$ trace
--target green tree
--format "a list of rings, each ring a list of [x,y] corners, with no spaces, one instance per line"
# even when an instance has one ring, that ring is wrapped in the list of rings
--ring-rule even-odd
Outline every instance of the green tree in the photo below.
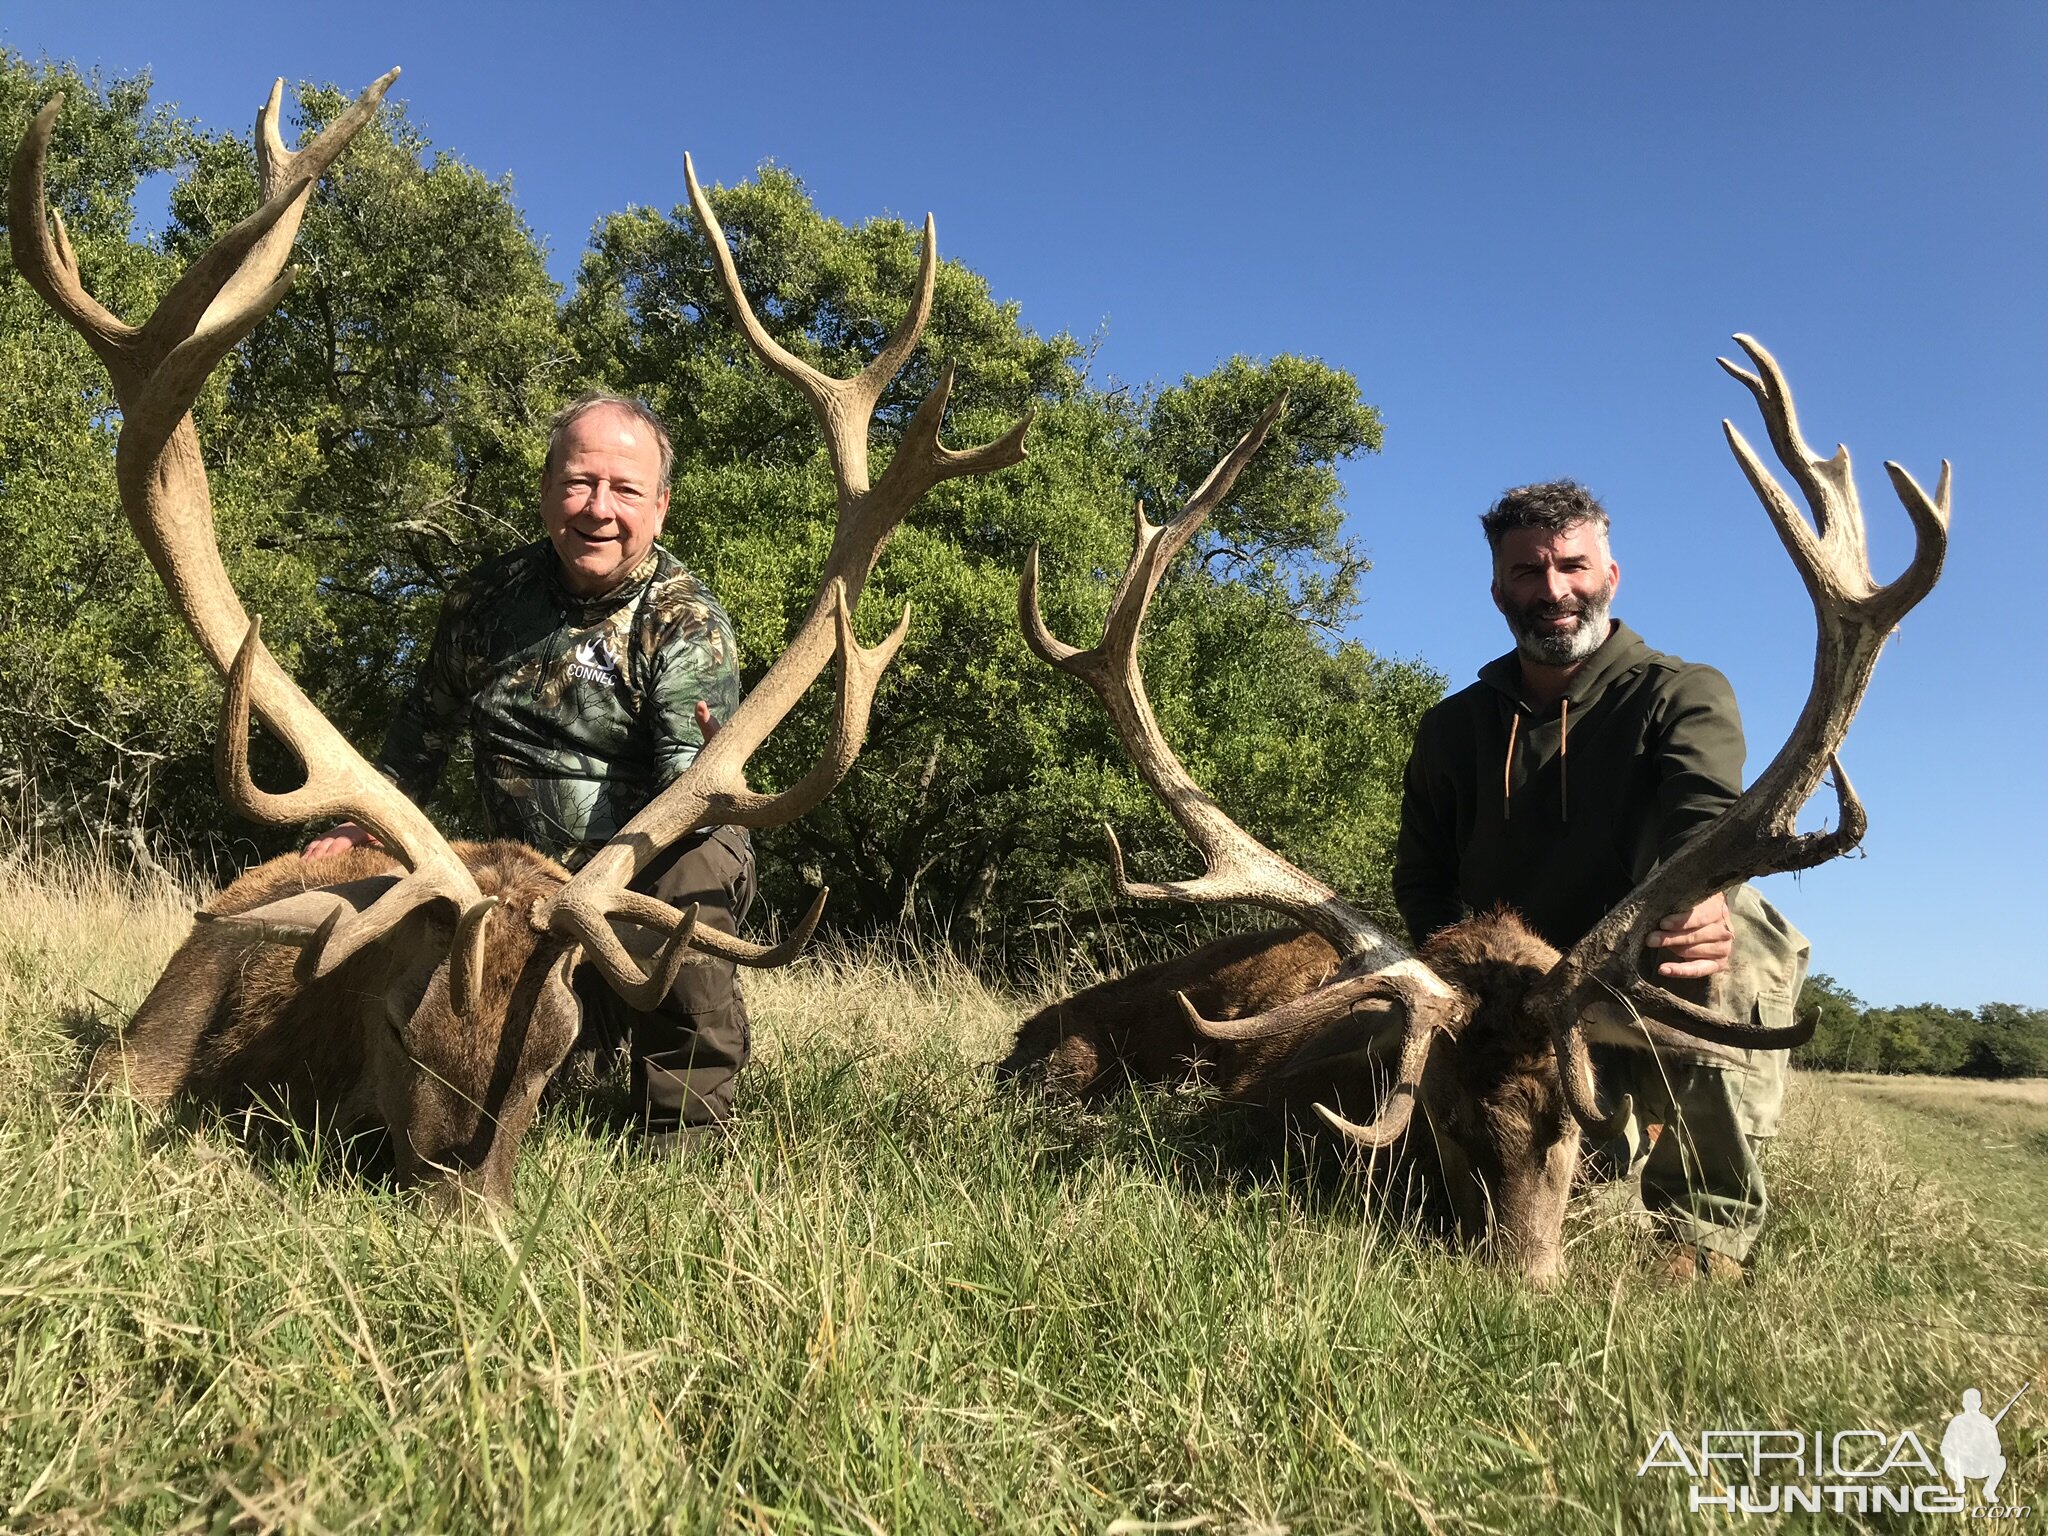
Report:
[[[1965,1075],[1992,1078],[2004,1078],[2048,1076],[2048,1010],[2028,1010],[2013,1004],[1991,1003],[1979,1008],[1967,1058],[1956,1070]]]
[[[807,876],[833,885],[837,920],[868,928],[930,923],[965,945],[1019,958],[1041,937],[1065,945],[1076,920],[1103,905],[1101,821],[1115,823],[1138,869],[1184,867],[1189,854],[1129,765],[1093,698],[1026,652],[1015,617],[1017,583],[1030,546],[1045,545],[1045,609],[1057,632],[1085,645],[1098,633],[1113,578],[1129,557],[1131,506],[1142,496],[1162,515],[1177,506],[1282,386],[1291,411],[1206,534],[1182,557],[1157,599],[1144,656],[1163,725],[1192,768],[1258,834],[1389,912],[1383,883],[1398,775],[1415,716],[1442,688],[1434,675],[1325,640],[1352,608],[1365,560],[1342,538],[1336,463],[1379,445],[1379,422],[1350,377],[1309,359],[1233,360],[1208,376],[1141,393],[1091,387],[1071,338],[1036,336],[966,268],[944,261],[925,339],[878,412],[877,440],[886,446],[949,360],[959,366],[948,430],[952,442],[984,440],[1035,409],[1028,463],[1000,476],[953,482],[930,494],[883,557],[859,623],[871,640],[907,598],[915,608],[912,636],[880,698],[861,765],[818,813],[764,842],[764,884],[782,907]],[[650,399],[676,427],[679,464],[667,539],[731,610],[752,675],[774,654],[808,598],[828,539],[832,484],[817,430],[800,398],[756,362],[729,315],[695,220],[638,209],[601,225],[566,313],[565,331],[590,375]],[[713,192],[751,298],[792,351],[840,375],[863,366],[904,308],[918,264],[914,232],[890,218],[850,228],[818,215],[795,177],[769,166],[752,182]],[[757,764],[763,782],[786,782],[816,751],[824,690]],[[1184,925],[1186,914],[1151,911],[1138,920],[1153,930]]]
[[[1865,1004],[1832,976],[1824,974],[1809,974],[1800,992],[1797,1009],[1798,1017],[1815,1019],[1814,1037],[1792,1052],[1792,1060],[1800,1066],[1826,1070],[1877,1071],[1875,1053],[1870,1049],[1863,1027]]]
[[[154,583],[135,579],[142,557],[122,517],[112,471],[118,417],[104,371],[85,345],[14,269],[8,247],[0,242],[0,539],[9,553],[0,570],[0,817],[12,841],[73,840],[81,831],[140,839],[148,808],[183,755],[199,745],[205,720],[190,700],[190,652],[181,653]],[[169,280],[170,265],[152,241],[132,242],[134,197],[144,179],[170,171],[192,146],[191,131],[166,108],[151,108],[147,75],[111,80],[0,50],[0,144],[18,144],[34,114],[56,94],[65,97],[53,134],[47,181],[48,204],[62,217],[90,287],[116,314],[146,314]]]
[[[204,392],[194,411],[211,472],[224,558],[248,609],[263,615],[272,649],[344,731],[373,751],[448,572],[525,537],[545,418],[558,386],[557,289],[508,192],[446,154],[434,154],[396,105],[388,105],[317,188],[298,242],[296,284]],[[13,562],[0,580],[0,743],[13,767],[6,814],[17,837],[111,826],[141,847],[146,828],[195,854],[276,850],[291,837],[234,821],[215,798],[210,760],[219,684],[173,615],[121,515],[111,473],[117,417],[98,361],[8,266],[0,271],[0,502]],[[63,212],[94,294],[130,320],[145,317],[172,277],[255,205],[253,153],[246,137],[205,137],[148,103],[148,79],[101,82],[0,55],[0,127],[11,144],[53,90],[67,92],[52,155],[51,199]],[[164,234],[133,241],[131,205],[143,177],[179,169]],[[333,90],[300,90],[296,128],[310,136],[344,104]],[[289,782],[297,770],[259,756],[259,776]]]
[[[1062,634],[1091,642],[1129,550],[1132,503],[1170,513],[1282,386],[1293,402],[1284,422],[1159,592],[1145,656],[1166,735],[1248,828],[1391,918],[1384,885],[1401,761],[1417,715],[1442,688],[1427,670],[1335,642],[1367,564],[1342,534],[1337,464],[1379,446],[1379,421],[1350,377],[1311,359],[1237,360],[1168,388],[1096,387],[1072,338],[1034,335],[974,272],[947,262],[923,345],[881,403],[880,456],[949,360],[960,364],[948,436],[983,441],[1032,409],[1031,462],[1004,475],[942,486],[892,545],[859,622],[872,640],[906,598],[918,613],[911,642],[876,709],[865,763],[817,817],[765,841],[769,891],[785,907],[815,878],[839,887],[838,919],[867,929],[934,922],[963,945],[1018,957],[1041,941],[1062,948],[1105,902],[1099,822],[1115,822],[1139,874],[1184,870],[1190,856],[1088,695],[1027,655],[1014,619],[1017,580],[1031,545],[1045,546],[1044,607]],[[298,243],[298,282],[203,394],[196,409],[229,569],[279,657],[358,744],[374,748],[452,572],[525,539],[546,414],[571,384],[601,381],[645,395],[675,424],[679,461],[669,540],[722,594],[757,676],[807,602],[829,536],[830,470],[806,407],[755,361],[729,317],[693,220],[634,210],[604,222],[566,311],[507,190],[431,147],[392,103],[317,188]],[[0,481],[21,559],[0,584],[11,622],[0,660],[0,729],[10,733],[16,825],[76,825],[89,800],[115,826],[268,850],[285,839],[232,824],[214,797],[208,759],[219,688],[143,568],[111,487],[113,415],[96,363],[10,271],[0,289]],[[6,56],[0,105],[14,129],[57,83],[73,91],[51,176],[96,291],[129,316],[144,315],[175,272],[254,205],[253,160],[245,137],[201,135],[149,104],[146,80],[103,86]],[[918,267],[914,233],[891,219],[850,228],[818,216],[795,178],[773,169],[717,196],[756,302],[795,349],[840,374],[863,364],[901,311]],[[785,783],[810,761],[824,730],[823,687],[757,765],[763,783]],[[180,169],[163,235],[133,242],[129,210],[142,177]],[[298,129],[311,133],[342,105],[331,90],[298,93]],[[1155,909],[1116,916],[1153,935],[1189,924],[1186,913]],[[292,778],[273,757],[258,776]],[[448,814],[468,822],[458,785]]]

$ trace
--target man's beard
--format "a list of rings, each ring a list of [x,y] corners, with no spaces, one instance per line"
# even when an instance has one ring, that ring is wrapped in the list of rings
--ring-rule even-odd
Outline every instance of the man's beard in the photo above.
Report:
[[[1614,586],[1610,580],[1595,595],[1582,599],[1570,599],[1556,603],[1541,600],[1519,608],[1509,603],[1502,610],[1522,656],[1548,666],[1567,666],[1587,659],[1607,639]],[[1537,628],[1540,621],[1570,615],[1577,616],[1579,622],[1570,629],[1554,631]]]

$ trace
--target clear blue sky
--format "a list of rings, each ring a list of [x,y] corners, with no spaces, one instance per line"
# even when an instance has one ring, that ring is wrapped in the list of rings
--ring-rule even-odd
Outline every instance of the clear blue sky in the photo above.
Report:
[[[1139,382],[1205,371],[1232,353],[1310,352],[1355,373],[1387,421],[1386,451],[1348,470],[1348,518],[1376,561],[1356,634],[1381,652],[1425,658],[1460,683],[1507,642],[1488,600],[1476,515],[1504,485],[1567,474],[1593,485],[1615,513],[1621,614],[1657,646],[1726,670],[1742,701],[1757,772],[1790,728],[1809,679],[1813,627],[1803,591],[1719,435],[1724,414],[1761,442],[1747,394],[1713,365],[1734,330],[1754,332],[1786,365],[1812,439],[1856,454],[1880,577],[1904,561],[1907,524],[1879,466],[1897,458],[1931,487],[1943,456],[1956,464],[1954,547],[1942,584],[1887,651],[1844,756],[1872,816],[1866,856],[1766,887],[1815,941],[1817,963],[1871,1002],[2048,1003],[2043,776],[2048,740],[2041,662],[2048,561],[2040,440],[2048,369],[2048,8],[2034,3],[1247,5],[610,5],[571,22],[555,6],[354,3],[343,8],[100,2],[0,20],[0,43],[118,72],[153,70],[159,94],[211,126],[246,128],[274,74],[359,86],[398,62],[401,94],[433,141],[512,184],[565,281],[594,220],[629,203],[676,205],[686,147],[707,179],[735,181],[770,157],[798,172],[831,216],[937,213],[942,251],[980,270],[1033,328],[1101,335],[1097,372]]]

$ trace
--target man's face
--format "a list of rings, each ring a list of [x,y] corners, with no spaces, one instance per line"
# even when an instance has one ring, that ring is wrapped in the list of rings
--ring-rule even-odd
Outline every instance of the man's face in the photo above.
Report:
[[[1547,665],[1564,667],[1585,659],[1608,637],[1610,605],[1619,581],[1619,566],[1612,560],[1600,531],[1592,522],[1578,522],[1563,530],[1511,529],[1503,537],[1496,558],[1492,595],[1525,658]]]
[[[663,527],[670,493],[661,478],[659,446],[644,423],[614,407],[599,405],[580,416],[568,427],[552,466],[542,477],[540,514],[570,590],[582,596],[599,596],[625,580],[645,556]]]

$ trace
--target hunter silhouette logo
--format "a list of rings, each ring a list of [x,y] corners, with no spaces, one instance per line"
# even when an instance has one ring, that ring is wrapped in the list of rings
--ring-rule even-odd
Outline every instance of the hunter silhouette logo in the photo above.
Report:
[[[1656,1435],[1636,1474],[1640,1478],[1660,1469],[1681,1473],[1690,1483],[1687,1503],[1692,1514],[1713,1510],[1728,1515],[1770,1515],[1796,1512],[1957,1514],[1992,1520],[2020,1519],[2032,1513],[2029,1505],[1998,1501],[2008,1468],[1998,1427],[2033,1384],[2024,1383],[1994,1415],[1982,1411],[1982,1395],[1974,1386],[1961,1393],[1961,1411],[1949,1418],[1939,1443],[1939,1463],[1914,1429],[1735,1427],[1704,1428],[1688,1439],[1668,1427]],[[1981,1485],[1977,1502],[1970,1502],[1966,1485],[1973,1480]]]
[[[600,633],[586,640],[574,649],[568,671],[571,676],[584,681],[608,684],[616,682],[618,677],[618,664],[605,637]]]
[[[1945,1470],[1958,1495],[1965,1493],[1965,1479],[1982,1480],[1981,1497],[1986,1505],[1995,1505],[1997,1491],[2007,1469],[1997,1425],[2032,1385],[2030,1380],[1994,1415],[1986,1416],[1981,1410],[1981,1393],[1974,1387],[1962,1393],[1962,1411],[1950,1419],[1940,1445]]]

